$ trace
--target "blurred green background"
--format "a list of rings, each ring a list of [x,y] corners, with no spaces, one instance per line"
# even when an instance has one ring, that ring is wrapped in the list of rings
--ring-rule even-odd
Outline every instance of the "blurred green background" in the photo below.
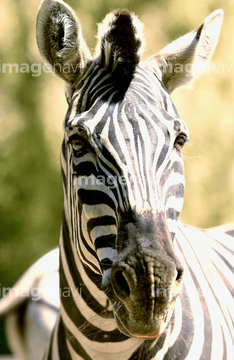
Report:
[[[63,135],[62,122],[67,108],[62,81],[47,73],[42,73],[38,76],[42,62],[37,49],[35,34],[35,22],[40,0],[1,0],[0,9],[0,238],[0,288],[11,286],[28,266],[44,253],[58,244],[62,209],[62,198],[59,153]],[[145,24],[145,34],[147,45],[144,60],[157,52],[169,42],[191,30],[198,28],[209,13],[219,8],[224,9],[224,21],[220,39],[209,69],[194,85],[192,91],[183,89],[177,90],[172,97],[181,117],[189,127],[191,144],[186,146],[184,154],[186,177],[186,187],[185,202],[181,220],[188,224],[200,227],[209,227],[234,221],[234,121],[233,117],[234,81],[234,43],[233,39],[234,27],[234,2],[230,0],[161,0],[68,0],[68,4],[75,9],[81,22],[84,37],[91,49],[95,49],[96,41],[97,23],[101,21],[107,12],[115,8],[127,8],[135,12]],[[18,73],[13,69],[12,73],[2,71],[5,63],[16,64],[36,64],[30,73]],[[7,351],[0,333],[1,345],[0,354]]]

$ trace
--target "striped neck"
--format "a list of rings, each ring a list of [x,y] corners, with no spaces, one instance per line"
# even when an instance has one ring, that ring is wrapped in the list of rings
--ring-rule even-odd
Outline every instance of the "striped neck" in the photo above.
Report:
[[[101,276],[91,272],[83,266],[78,256],[74,256],[75,252],[74,246],[70,238],[64,238],[65,232],[63,224],[63,236],[61,236],[60,249],[60,280],[61,302],[61,320],[58,324],[58,330],[62,328],[65,334],[67,350],[70,354],[71,359],[77,359],[77,354],[85,359],[109,359],[113,356],[117,359],[128,359],[139,347],[143,341],[139,339],[128,338],[119,332],[113,314],[108,298],[101,289]],[[63,352],[64,346],[60,346]]]

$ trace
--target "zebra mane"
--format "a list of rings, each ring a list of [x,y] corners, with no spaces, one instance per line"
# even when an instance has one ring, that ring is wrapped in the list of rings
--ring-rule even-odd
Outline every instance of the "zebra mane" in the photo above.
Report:
[[[116,81],[121,83],[130,82],[133,76],[135,69],[141,58],[145,46],[145,42],[143,34],[143,25],[137,17],[137,16],[126,10],[115,10],[106,16],[102,23],[98,24],[98,43],[96,49],[96,56],[99,60],[100,66],[106,68],[110,69]]]

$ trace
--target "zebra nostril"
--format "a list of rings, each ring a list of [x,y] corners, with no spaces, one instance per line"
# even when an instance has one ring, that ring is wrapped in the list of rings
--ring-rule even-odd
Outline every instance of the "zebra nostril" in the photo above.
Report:
[[[123,274],[123,270],[121,269],[113,269],[112,275],[112,279],[111,279],[114,292],[115,292],[118,297],[124,299],[130,295],[130,288],[126,279],[124,275]]]
[[[179,268],[181,269],[177,269],[177,275],[175,281],[178,282],[182,280],[184,270],[182,269],[184,268]]]

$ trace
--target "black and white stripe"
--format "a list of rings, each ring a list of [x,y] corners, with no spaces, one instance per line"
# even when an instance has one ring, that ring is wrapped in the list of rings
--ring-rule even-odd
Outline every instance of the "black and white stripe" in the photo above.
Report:
[[[83,59],[84,66],[70,92],[70,104],[64,124],[65,135],[61,154],[62,174],[64,193],[64,215],[60,243],[60,288],[70,288],[77,295],[73,297],[61,297],[61,312],[45,359],[167,359],[171,358],[186,359],[214,359],[215,354],[219,354],[218,359],[231,358],[231,295],[221,297],[216,283],[213,278],[223,278],[220,273],[230,271],[227,264],[230,255],[223,257],[222,252],[225,246],[210,238],[207,233],[181,226],[177,231],[178,219],[183,203],[184,187],[183,162],[177,141],[182,135],[184,143],[188,137],[188,130],[176,111],[169,94],[173,88],[187,81],[162,72],[163,59],[183,61],[177,45],[170,46],[146,63],[139,63],[144,46],[141,24],[137,18],[125,11],[117,11],[108,15],[99,28],[98,43],[94,60],[90,58]],[[184,284],[174,306],[169,307],[166,318],[172,317],[169,323],[165,320],[160,337],[155,339],[126,336],[117,327],[122,305],[116,305],[109,282],[113,272],[126,240],[126,224],[134,219],[140,228],[142,223],[147,233],[161,217],[172,239],[175,237],[174,246],[185,268]],[[217,38],[222,14],[217,12],[206,19],[206,47],[210,23],[217,22]],[[151,296],[155,296],[154,276],[150,264],[144,265],[149,268],[150,289]],[[203,45],[202,26],[198,31],[184,38],[185,42],[194,37]],[[232,279],[228,276],[220,283],[227,293]],[[212,289],[212,295],[199,296],[199,289]],[[209,252],[214,246],[220,246],[219,254],[213,250],[211,256]],[[216,335],[220,338],[218,350],[214,340]],[[184,55],[188,62],[192,54],[189,46],[189,53]],[[124,280],[123,285],[127,289],[124,295],[131,290]],[[168,54],[174,46],[176,55]],[[228,299],[226,309],[222,304]],[[203,53],[205,59],[211,55]],[[41,51],[44,58],[49,56]],[[217,263],[220,274],[216,268]]]
[[[146,62],[139,62],[144,46],[142,25],[136,16],[126,11],[116,11],[109,14],[99,26],[98,43],[95,56],[91,56],[82,37],[80,25],[72,10],[62,0],[43,0],[39,11],[37,25],[37,38],[40,51],[44,59],[54,65],[54,72],[69,84],[67,95],[69,106],[64,123],[64,138],[61,154],[62,181],[64,194],[64,210],[59,249],[60,308],[44,354],[44,360],[110,360],[154,360],[164,359],[199,360],[228,360],[233,358],[233,264],[234,256],[230,228],[203,231],[185,226],[177,222],[183,204],[184,188],[183,164],[181,150],[188,137],[187,127],[180,118],[170,97],[170,91],[198,76],[197,69],[211,57],[216,45],[222,21],[222,11],[216,11],[207,18],[200,28],[169,45]],[[197,67],[192,74],[170,72],[177,63],[183,65],[190,63]],[[64,66],[77,70],[68,73]]]
[[[95,241],[90,234],[91,230],[95,232],[91,219],[99,217],[103,212],[102,221],[106,222],[103,236],[113,237],[112,245],[109,250],[112,254],[112,261],[115,256],[115,242],[114,238],[117,234],[118,212],[126,212],[130,208],[134,208],[138,211],[149,209],[153,213],[163,211],[166,215],[170,232],[174,234],[176,230],[177,218],[182,206],[184,186],[183,167],[181,156],[174,147],[174,142],[177,134],[174,129],[176,124],[180,132],[187,133],[185,125],[179,118],[175,110],[170,114],[163,109],[157,110],[154,93],[159,93],[161,85],[158,79],[142,64],[137,69],[133,80],[124,99],[119,103],[111,103],[113,96],[111,87],[109,97],[100,95],[93,107],[79,114],[79,95],[74,94],[75,100],[71,105],[72,109],[68,114],[65,124],[65,142],[69,142],[75,134],[83,134],[87,143],[85,153],[76,157],[69,145],[65,145],[62,154],[62,162],[63,178],[68,182],[65,197],[65,216],[70,224],[70,231],[75,242],[79,243],[78,239],[82,238],[81,242],[77,247],[83,262],[88,265],[87,258],[90,257],[93,267],[98,268]],[[160,106],[167,102],[171,102],[169,95],[163,90],[161,95],[163,99]],[[136,89],[141,80],[142,88],[150,86],[151,92],[142,91],[140,94]],[[85,88],[78,91],[82,94],[91,90]],[[82,209],[78,209],[79,198],[83,204]],[[94,70],[97,84],[102,81],[102,76],[99,80]],[[85,225],[84,214],[89,214],[86,221],[89,225]]]
[[[180,223],[174,243],[177,252],[181,258],[185,267],[184,285],[180,296],[177,300],[171,322],[157,342],[149,340],[143,340],[125,337],[118,331],[110,306],[108,309],[108,300],[100,289],[98,278],[93,278],[87,268],[73,258],[71,259],[74,249],[69,249],[71,257],[66,259],[62,245],[61,250],[61,258],[67,278],[67,285],[76,293],[78,287],[82,290],[74,298],[69,297],[63,300],[64,304],[61,311],[65,325],[72,334],[65,341],[63,325],[60,318],[58,328],[55,332],[56,336],[52,342],[48,359],[96,359],[107,359],[112,357],[116,359],[167,359],[176,358],[189,360],[198,359],[233,359],[233,320],[234,316],[233,279],[233,265],[234,261],[233,238],[229,233],[233,232],[234,225],[212,229],[205,231],[185,226]],[[79,318],[73,317],[73,306],[77,307],[82,314]],[[71,273],[71,265],[75,268],[75,273]],[[82,286],[75,286],[77,279]],[[66,263],[69,259],[70,266]]]

